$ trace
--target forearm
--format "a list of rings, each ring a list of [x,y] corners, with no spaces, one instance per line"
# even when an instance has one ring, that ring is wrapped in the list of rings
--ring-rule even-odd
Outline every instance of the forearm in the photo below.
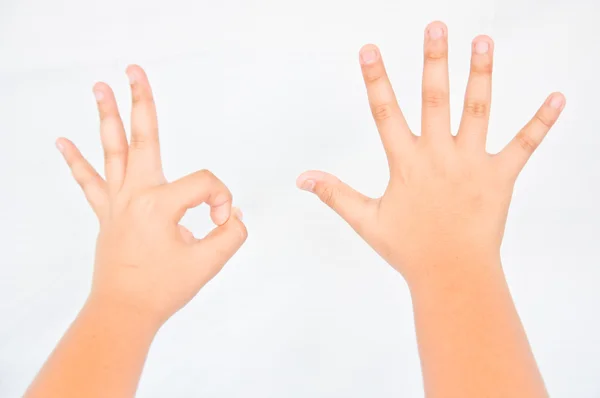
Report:
[[[470,264],[460,266],[443,264],[427,276],[410,284],[415,316],[415,321],[427,398],[450,397],[472,398],[486,397],[537,398],[548,397],[523,328],[513,303],[499,260],[491,256],[492,260],[469,260]]]
[[[27,392],[25,398],[39,398],[102,397],[123,398],[134,397],[137,386],[146,356],[153,338],[158,328],[155,322],[140,312],[108,301],[90,298],[44,366]]]

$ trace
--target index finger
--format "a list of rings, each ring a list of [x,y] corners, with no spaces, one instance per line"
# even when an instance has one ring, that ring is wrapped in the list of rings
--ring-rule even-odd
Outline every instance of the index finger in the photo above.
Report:
[[[560,93],[552,93],[530,121],[511,141],[498,155],[499,159],[508,165],[508,171],[516,177],[525,165],[530,157],[540,144],[556,121],[564,108],[566,101],[564,96]]]
[[[183,216],[187,210],[198,206],[203,203],[207,203],[211,208],[211,218],[215,224],[220,225],[224,224],[229,218],[231,212],[232,198],[232,194],[223,182],[208,170],[201,170],[168,184],[159,186],[158,188],[164,207],[173,212],[174,219],[178,222]]]
[[[136,65],[130,65],[126,71],[130,82],[132,97],[131,122],[131,134],[128,164],[128,176],[130,172],[137,178],[144,175],[144,180],[157,181],[162,178],[162,167],[160,155],[157,114],[153,94],[146,74],[142,68]]]
[[[366,87],[369,104],[390,164],[391,165],[408,146],[414,142],[415,137],[410,130],[408,125],[399,106],[393,89],[390,82],[379,50],[375,45],[370,44],[364,46],[360,52],[360,60],[362,72]]]

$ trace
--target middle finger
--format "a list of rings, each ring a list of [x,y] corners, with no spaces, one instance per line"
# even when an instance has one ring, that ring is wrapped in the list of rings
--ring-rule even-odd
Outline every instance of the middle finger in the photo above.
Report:
[[[448,53],[447,28],[442,22],[433,22],[426,29],[424,49],[424,62],[422,92],[422,136],[429,140],[449,140],[452,136],[450,130],[449,82],[448,69]]]

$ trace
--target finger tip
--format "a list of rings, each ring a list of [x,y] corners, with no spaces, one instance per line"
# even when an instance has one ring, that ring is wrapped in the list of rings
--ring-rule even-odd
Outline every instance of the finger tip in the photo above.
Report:
[[[221,203],[214,205],[211,209],[211,218],[215,224],[220,226],[226,223],[229,219],[232,213],[232,203],[230,198],[225,198],[221,200],[217,200],[216,203]]]
[[[138,64],[130,64],[126,67],[125,71],[127,75],[135,75],[141,77],[145,77],[146,73],[144,68]]]
[[[296,185],[299,189],[302,184],[307,178],[306,176],[306,172],[304,172],[297,177],[296,181]]]
[[[301,176],[302,178],[299,177],[296,183],[297,188],[298,188],[305,191],[311,192],[313,191],[316,184],[316,183],[315,179],[310,177],[311,176]]]
[[[482,34],[478,35],[473,39],[474,42],[481,41],[486,41],[490,43],[493,43],[493,39],[488,35]]]
[[[217,225],[220,226],[224,224],[228,221],[230,217],[230,213],[229,209],[223,208],[222,208],[213,212],[211,217],[216,226]]]
[[[132,85],[144,77],[144,71],[142,67],[136,64],[131,64],[126,67],[126,68],[125,72],[129,80],[129,83]]]
[[[431,22],[427,25],[425,29],[425,33],[426,37],[440,38],[448,35],[448,30],[447,26],[444,22],[437,20]]]
[[[112,89],[109,84],[106,83],[101,81],[97,81],[92,87],[92,90],[97,99],[99,94],[103,97],[107,96],[112,94]]]
[[[128,73],[135,72],[142,69],[138,64],[134,64],[134,63],[132,64],[128,64],[126,67],[125,72]]]
[[[213,222],[216,226],[221,226],[225,224],[228,221],[229,217],[215,216],[211,216],[211,218]]]
[[[365,51],[373,51],[373,50],[377,51],[379,50],[378,46],[372,43],[369,43],[365,44],[360,48],[359,53],[363,53]]]
[[[243,213],[240,208],[236,207],[233,207],[232,209],[232,213],[239,221],[243,221]]]
[[[237,207],[231,207],[231,215],[223,227],[231,231],[236,231],[239,235],[242,244],[247,238],[248,234],[247,229],[243,221],[243,212]]]
[[[92,88],[94,91],[98,90],[102,90],[102,91],[110,89],[110,86],[106,83],[102,81],[96,81],[93,86]]]
[[[240,208],[235,207],[231,209],[234,217],[232,218],[236,220],[236,227],[239,232],[242,242],[246,240],[248,236],[248,232],[246,227],[243,221],[243,213]]]
[[[60,153],[64,153],[65,147],[65,141],[66,139],[62,137],[60,137],[55,140],[55,145],[57,149],[58,149]]]
[[[314,179],[314,171],[305,171],[298,176],[296,180],[296,185],[298,188],[302,188],[303,184],[308,180],[310,179]]]
[[[248,236],[248,231],[244,223],[240,221],[237,224],[237,230],[240,236],[240,239],[242,244],[247,240]]]
[[[363,45],[359,51],[359,62],[365,66],[370,65],[376,63],[380,56],[380,50],[376,45],[372,44]]]
[[[566,98],[564,94],[560,92],[553,92],[548,98],[548,104],[553,108],[559,110],[557,111],[562,111],[566,105]]]
[[[447,30],[447,26],[443,21],[439,20],[433,20],[427,25],[426,29],[433,28],[441,28],[445,30]]]
[[[312,192],[316,184],[320,182],[331,183],[337,183],[340,181],[337,177],[333,175],[323,171],[314,170],[310,170],[301,174],[296,181],[298,188]]]
[[[493,51],[494,47],[494,42],[492,38],[490,36],[486,35],[478,35],[473,39],[472,44],[473,48],[477,51],[475,51],[480,53],[482,52],[477,50],[479,46],[480,47],[484,47],[485,49],[485,53],[487,53]]]
[[[59,137],[55,140],[55,144],[59,144],[59,143],[65,147],[69,145],[74,145],[72,141],[65,137],[61,137],[63,136]]]

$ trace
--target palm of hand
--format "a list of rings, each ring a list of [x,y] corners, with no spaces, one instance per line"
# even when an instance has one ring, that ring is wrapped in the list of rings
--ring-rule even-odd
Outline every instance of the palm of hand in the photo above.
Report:
[[[464,255],[498,256],[514,184],[521,169],[557,119],[566,102],[560,93],[552,94],[532,119],[500,153],[491,156],[485,149],[491,101],[491,81],[493,58],[493,42],[488,36],[479,36],[473,41],[470,79],[467,86],[463,115],[458,133],[454,137],[450,129],[447,27],[439,22],[433,22],[425,32],[421,136],[413,135],[398,105],[378,49],[372,45],[363,46],[360,59],[371,110],[387,155],[390,173],[389,184],[383,196],[375,199],[362,195],[332,175],[319,171],[307,171],[299,177],[297,183],[300,188],[313,192],[337,212],[385,259],[407,278],[429,272],[425,264],[429,263],[436,267]]]

